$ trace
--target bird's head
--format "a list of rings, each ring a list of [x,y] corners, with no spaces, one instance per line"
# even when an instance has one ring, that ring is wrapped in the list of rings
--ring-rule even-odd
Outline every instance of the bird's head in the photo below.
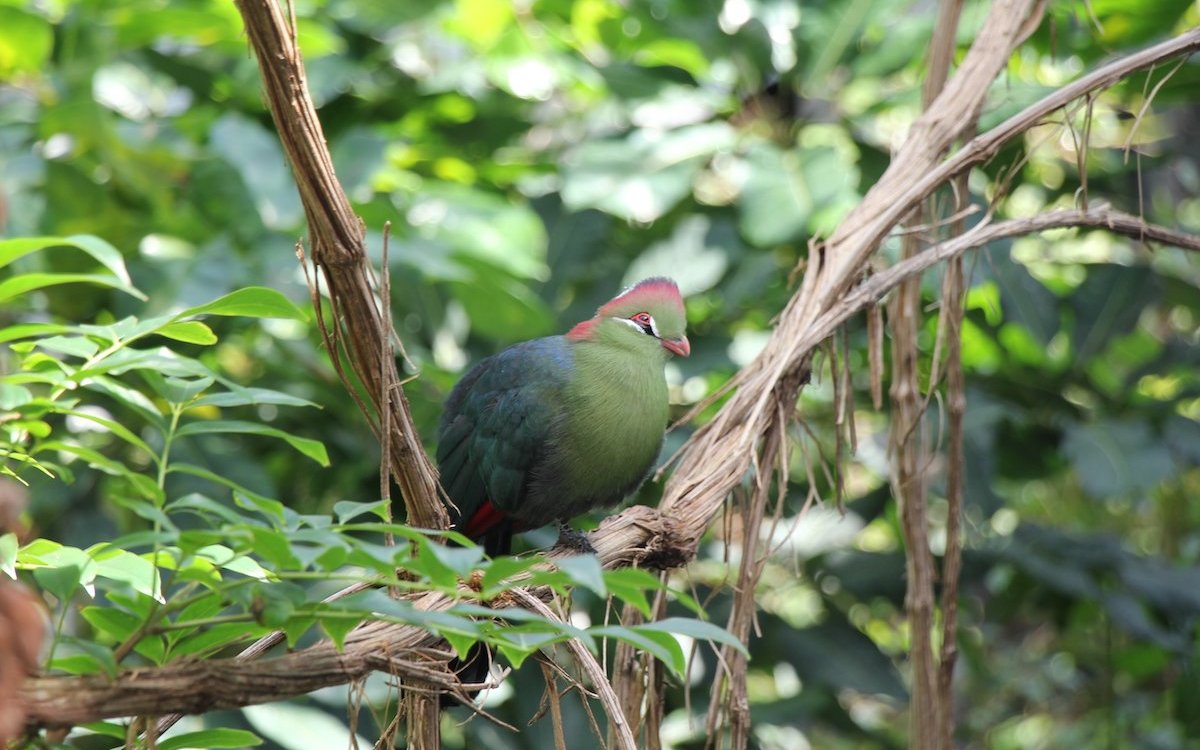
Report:
[[[639,282],[599,308],[594,318],[577,325],[566,336],[572,340],[589,340],[604,333],[619,338],[632,345],[637,345],[648,340],[655,340],[666,352],[685,357],[690,354],[690,345],[686,335],[686,320],[683,300],[675,282],[665,277],[654,277]]]

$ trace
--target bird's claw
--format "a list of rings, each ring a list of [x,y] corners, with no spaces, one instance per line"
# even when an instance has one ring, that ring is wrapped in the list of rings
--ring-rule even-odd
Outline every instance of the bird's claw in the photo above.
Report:
[[[559,531],[559,536],[555,546],[567,548],[581,554],[596,554],[596,551],[590,542],[586,533],[574,529],[564,522],[560,524]]]

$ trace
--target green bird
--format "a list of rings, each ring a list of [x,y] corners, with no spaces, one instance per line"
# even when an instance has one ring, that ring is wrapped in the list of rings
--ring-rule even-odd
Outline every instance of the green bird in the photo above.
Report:
[[[508,553],[513,533],[567,520],[590,510],[613,506],[644,483],[659,453],[668,419],[668,395],[663,365],[672,355],[689,356],[684,303],[675,282],[666,278],[647,278],[600,307],[594,317],[575,326],[568,333],[519,343],[479,362],[455,387],[446,402],[439,429],[437,459],[443,485],[454,506],[454,529],[483,544],[490,555]]]

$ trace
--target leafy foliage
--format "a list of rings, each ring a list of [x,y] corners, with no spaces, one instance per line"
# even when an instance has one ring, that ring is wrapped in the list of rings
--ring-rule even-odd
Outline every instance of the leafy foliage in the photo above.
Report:
[[[574,591],[575,626],[557,627],[510,611],[504,628],[468,600],[434,622],[374,592],[328,605],[319,600],[345,578],[452,591],[463,574],[482,571],[480,602],[495,600],[535,559],[485,561],[385,521],[377,498],[377,451],[321,352],[292,250],[304,216],[264,111],[234,5],[219,0],[17,3],[0,6],[0,337],[3,473],[28,483],[37,541],[0,537],[0,569],[32,580],[57,606],[52,668],[81,674],[221,653],[279,624],[298,645],[324,633],[336,639],[370,613],[440,631],[459,649],[482,637],[516,665],[537,647],[571,635],[626,639],[672,667],[664,741],[689,748],[705,740],[688,707],[704,706],[718,664],[702,641],[722,638],[687,609],[694,596],[712,623],[723,623],[736,539],[718,527],[696,563],[671,581],[670,624],[619,630],[606,619],[606,593],[648,612],[657,580],[635,570],[601,575],[583,559],[538,580]],[[913,120],[933,17],[900,0],[828,0],[813,3],[556,0],[515,6],[500,0],[416,3],[317,0],[295,6],[310,77],[338,170],[377,252],[390,220],[393,312],[417,379],[406,386],[422,434],[432,435],[440,401],[469,362],[516,340],[563,330],[636,277],[669,272],[687,293],[693,356],[671,365],[672,398],[679,412],[715,390],[756,353],[811,237],[826,233],[884,169],[894,138]],[[962,742],[994,749],[1057,745],[1186,747],[1198,738],[1196,644],[1200,519],[1192,498],[1200,481],[1196,263],[1182,252],[1065,230],[994,246],[972,259],[962,354],[967,371],[967,544],[958,683]],[[749,645],[756,741],[763,747],[903,747],[906,633],[899,527],[886,490],[885,416],[870,412],[865,330],[850,328],[859,442],[846,518],[819,509],[795,520],[810,487],[796,483],[760,590],[761,632]],[[1200,67],[1194,62],[1120,83],[1093,102],[1086,192],[1166,225],[1200,231],[1194,101]],[[1048,19],[1014,58],[982,117],[985,128],[1106,57],[1198,23],[1193,2],[1052,2]],[[1073,203],[1084,185],[1072,136],[1035,131],[972,176],[972,199],[1010,217]],[[551,747],[545,721],[514,735],[478,721],[445,728],[446,743],[507,748]],[[489,709],[519,726],[538,709],[541,676],[525,668],[489,699]],[[159,746],[248,746],[238,716],[200,719]],[[834,406],[828,373],[806,391],[800,407],[825,453],[831,453]],[[345,696],[316,694],[288,721],[346,720]],[[586,747],[586,718],[578,702],[564,701],[564,717]],[[984,4],[968,4],[960,43],[968,44]],[[126,728],[101,723],[87,729],[120,745]],[[1083,108],[1064,117],[1083,133]],[[922,342],[933,353],[934,320]]]

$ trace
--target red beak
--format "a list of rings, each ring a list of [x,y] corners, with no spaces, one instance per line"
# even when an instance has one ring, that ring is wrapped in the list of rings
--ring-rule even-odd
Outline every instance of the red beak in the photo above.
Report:
[[[662,346],[677,356],[688,357],[690,353],[690,343],[685,335],[679,339],[668,339],[664,338],[660,340]]]

